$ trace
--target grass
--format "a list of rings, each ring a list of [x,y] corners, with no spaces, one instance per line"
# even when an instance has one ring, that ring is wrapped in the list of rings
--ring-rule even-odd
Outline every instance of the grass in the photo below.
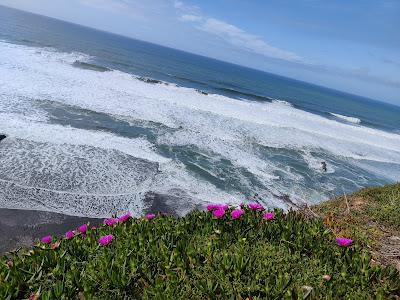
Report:
[[[331,229],[337,235],[341,235],[350,236],[359,241],[363,246],[368,248],[373,254],[374,259],[382,264],[391,264],[400,269],[400,183],[392,185],[388,185],[381,187],[372,187],[363,189],[347,196],[339,197],[316,206],[311,209],[323,218],[325,225]]]
[[[369,221],[383,225],[389,230],[399,230],[398,219],[391,219],[399,214],[398,197],[399,185],[378,189],[367,189],[350,196],[347,200],[337,199],[312,209],[324,218],[308,218],[300,211],[283,212],[275,209],[275,220],[263,220],[262,212],[245,209],[245,214],[233,221],[228,210],[223,218],[217,219],[207,212],[193,212],[182,218],[160,215],[151,220],[131,218],[125,222],[110,226],[105,225],[69,240],[59,238],[49,245],[39,244],[31,249],[10,253],[0,259],[0,299],[63,299],[318,299],[385,299],[400,296],[400,274],[392,267],[386,267],[372,262],[368,246],[379,234],[368,230]],[[353,238],[357,241],[349,247],[340,247],[335,241],[334,233]],[[115,239],[105,247],[98,245],[98,238],[112,233]],[[366,198],[361,207],[356,210],[353,201],[357,197]],[[381,205],[386,206],[379,213],[375,209]],[[368,214],[368,219],[361,218],[362,214]]]

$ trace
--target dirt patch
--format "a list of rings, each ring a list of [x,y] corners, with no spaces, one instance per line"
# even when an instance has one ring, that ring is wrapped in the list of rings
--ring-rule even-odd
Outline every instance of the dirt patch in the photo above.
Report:
[[[353,197],[350,202],[350,209],[354,209],[358,210],[362,209],[366,202],[364,198],[360,197]]]

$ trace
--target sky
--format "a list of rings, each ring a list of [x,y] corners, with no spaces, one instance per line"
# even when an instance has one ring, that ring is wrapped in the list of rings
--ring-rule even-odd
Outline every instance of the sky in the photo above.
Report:
[[[107,31],[241,65],[344,91],[395,104],[400,105],[400,0],[204,0],[7,0],[0,0],[0,4]]]

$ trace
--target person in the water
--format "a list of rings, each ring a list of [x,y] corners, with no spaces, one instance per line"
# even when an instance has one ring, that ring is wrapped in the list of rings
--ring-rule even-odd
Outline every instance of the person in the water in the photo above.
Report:
[[[322,169],[325,173],[326,171],[327,173],[327,166],[326,162],[323,161],[322,163],[321,161]]]

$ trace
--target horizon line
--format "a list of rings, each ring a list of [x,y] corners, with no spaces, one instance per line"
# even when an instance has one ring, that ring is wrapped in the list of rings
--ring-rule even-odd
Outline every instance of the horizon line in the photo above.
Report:
[[[76,26],[112,35],[115,35],[123,38],[137,41],[150,44],[158,47],[162,47],[176,51],[181,52],[200,57],[213,60],[227,64],[247,69],[254,71],[261,72],[266,74],[275,76],[290,80],[304,84],[314,86],[322,89],[326,89],[334,92],[357,97],[368,101],[377,102],[384,105],[393,106],[400,109],[400,103],[398,104],[381,100],[376,99],[346,91],[315,83],[307,81],[300,80],[296,78],[290,76],[277,74],[272,72],[261,69],[227,61],[221,59],[208,56],[164,45],[140,39],[132,36],[128,36],[117,32],[109,31],[94,27],[78,23],[75,23],[70,21],[49,16],[40,14],[33,12],[1,4],[0,3],[0,7],[4,7],[8,9],[14,10],[33,15],[54,20],[60,22],[62,22]]]

